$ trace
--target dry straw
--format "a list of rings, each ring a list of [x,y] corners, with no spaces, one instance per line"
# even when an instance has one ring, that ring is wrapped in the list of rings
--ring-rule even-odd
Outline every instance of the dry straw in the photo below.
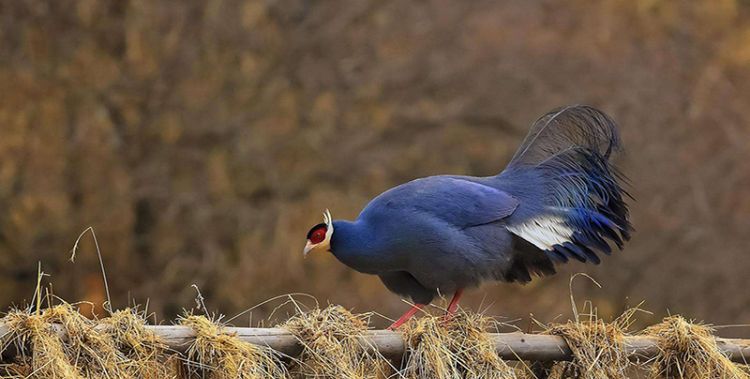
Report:
[[[69,304],[63,304],[46,309],[42,312],[12,311],[2,321],[10,331],[3,338],[3,348],[12,347],[17,353],[14,363],[6,366],[4,374],[17,377],[67,379],[79,378],[176,378],[176,370],[165,359],[164,346],[159,343],[154,335],[144,329],[144,319],[134,311],[127,310],[116,313],[113,318],[102,322],[87,319]]]
[[[69,379],[90,378],[159,378],[244,379],[339,378],[368,379],[392,378],[415,379],[511,379],[528,378],[528,371],[515,369],[500,359],[487,331],[498,331],[496,320],[478,314],[462,313],[449,320],[427,315],[413,320],[401,328],[407,353],[396,367],[367,343],[369,314],[354,314],[339,306],[298,312],[281,326],[296,336],[303,348],[300,357],[285,359],[269,348],[243,342],[221,324],[203,316],[188,315],[178,320],[181,325],[193,328],[195,339],[183,355],[169,349],[145,324],[144,315],[134,310],[118,311],[103,319],[91,320],[84,317],[70,303],[35,311],[12,311],[0,321],[6,331],[1,340],[6,361],[0,368],[0,377]],[[573,361],[553,363],[545,373],[534,369],[535,378],[624,379],[641,367],[629,361],[624,344],[626,334],[636,309],[630,310],[612,322],[606,323],[597,317],[596,309],[587,302],[583,316],[575,312],[575,321],[546,327],[545,333],[564,337],[573,355]],[[660,350],[658,356],[647,362],[650,379],[750,379],[746,366],[733,364],[717,347],[712,328],[674,316],[644,331],[643,335],[656,339]]]
[[[371,379],[387,377],[390,369],[385,359],[378,353],[376,349],[363,346],[363,337],[368,328],[368,321],[371,314],[353,314],[340,306],[330,306],[324,309],[314,309],[307,312],[299,312],[281,326],[289,331],[297,337],[303,347],[303,351],[298,360],[294,362],[293,375],[298,377],[332,378]]]
[[[403,326],[404,337],[408,351],[402,374],[407,378],[462,379],[516,379],[517,375],[514,369],[507,365],[496,353],[494,344],[485,332],[491,327],[496,326],[496,320],[477,314],[459,313],[446,322],[442,317],[426,316],[408,323]]]
[[[205,316],[187,315],[178,320],[180,324],[192,328],[195,333],[195,340],[188,348],[186,353],[187,357],[186,367],[190,376],[208,379],[250,379],[287,378],[288,374],[277,353],[267,347],[250,344],[241,341],[232,333],[227,333],[222,325],[209,319]]]
[[[689,322],[680,316],[672,316],[664,319],[662,323],[650,327],[643,331],[645,335],[658,337],[661,353],[653,362],[651,372],[651,378],[702,379],[706,378],[721,379],[744,379],[749,378],[747,367],[734,364],[725,356],[721,353],[712,334],[714,330],[708,326]]]
[[[175,355],[167,354],[167,347],[153,332],[146,329],[145,315],[132,309],[126,309],[112,313],[110,317],[99,320],[98,329],[114,343],[116,349],[122,353],[126,358],[125,362],[137,362],[132,367],[133,376],[137,378],[178,378],[180,360]]]
[[[624,350],[623,340],[627,329],[630,325],[635,309],[624,313],[612,323],[607,323],[598,317],[596,309],[588,303],[589,311],[586,319],[550,326],[546,333],[563,337],[573,353],[573,360],[569,362],[559,362],[554,365],[549,376],[554,379],[563,378],[598,379],[604,378],[613,379],[627,379],[630,366],[630,362]]]

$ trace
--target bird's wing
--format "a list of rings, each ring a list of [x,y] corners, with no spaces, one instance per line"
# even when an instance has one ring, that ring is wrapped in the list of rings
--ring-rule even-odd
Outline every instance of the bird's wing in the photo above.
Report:
[[[495,222],[511,215],[518,205],[520,201],[507,193],[489,186],[459,177],[441,176],[436,176],[416,180],[395,188],[384,193],[376,204],[381,206],[425,213],[457,227],[463,228]]]

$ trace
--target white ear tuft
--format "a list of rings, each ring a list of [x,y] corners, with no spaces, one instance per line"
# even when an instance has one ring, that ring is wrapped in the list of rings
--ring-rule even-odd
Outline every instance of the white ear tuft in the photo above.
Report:
[[[327,208],[323,214],[324,218],[324,223],[326,224],[327,228],[325,239],[321,244],[325,246],[327,250],[328,249],[330,248],[331,238],[333,234],[334,230],[332,217],[330,212]]]
[[[328,226],[330,227],[330,226],[332,222],[332,218],[329,210],[327,208],[323,214],[324,223]]]

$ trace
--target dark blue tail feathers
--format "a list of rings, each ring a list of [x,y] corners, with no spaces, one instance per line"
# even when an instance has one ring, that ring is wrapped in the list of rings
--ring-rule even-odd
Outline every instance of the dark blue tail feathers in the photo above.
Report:
[[[550,258],[563,262],[573,259],[585,262],[600,263],[596,252],[611,253],[610,243],[622,249],[624,242],[629,239],[632,231],[626,199],[631,196],[622,188],[626,180],[610,161],[612,153],[621,147],[616,123],[604,113],[590,106],[572,106],[550,112],[537,121],[507,168],[500,176],[513,181],[514,177],[533,178],[527,185],[536,187],[527,189],[543,199],[529,200],[535,203],[509,226],[509,230],[547,253]],[[523,191],[521,179],[516,181],[517,191]]]

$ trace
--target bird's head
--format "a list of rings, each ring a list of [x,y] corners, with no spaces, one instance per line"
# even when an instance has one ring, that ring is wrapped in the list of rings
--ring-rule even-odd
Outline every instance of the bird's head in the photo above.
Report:
[[[334,231],[333,224],[330,212],[327,209],[323,214],[323,221],[325,222],[313,226],[307,234],[306,244],[303,252],[305,256],[312,251],[329,251],[330,249],[331,238]]]

